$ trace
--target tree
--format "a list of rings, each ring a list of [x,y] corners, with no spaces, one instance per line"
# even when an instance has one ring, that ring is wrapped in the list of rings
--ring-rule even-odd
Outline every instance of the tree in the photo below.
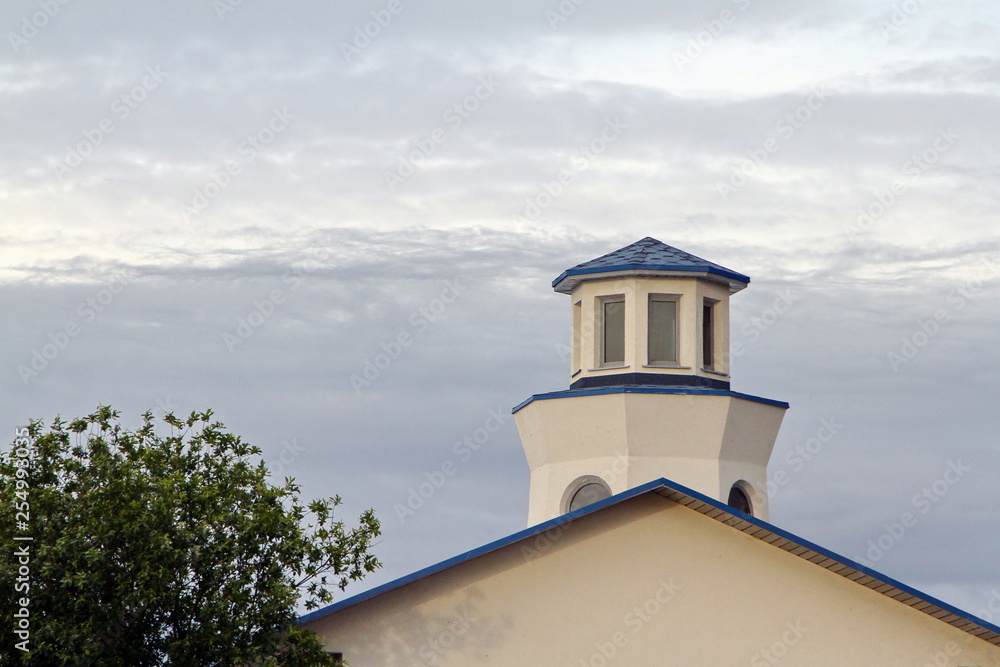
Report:
[[[206,411],[182,419],[166,414],[169,434],[159,435],[153,415],[147,411],[140,428],[131,431],[119,424],[119,413],[103,405],[93,414],[67,424],[57,418],[46,433],[37,420],[9,452],[0,452],[0,535],[6,548],[0,563],[0,662],[4,665],[257,665],[263,667],[335,664],[314,633],[296,627],[296,606],[302,597],[308,610],[333,600],[333,587],[341,589],[380,566],[370,549],[381,528],[371,509],[361,514],[358,525],[349,529],[333,515],[339,496],[304,503],[292,478],[279,485],[271,484],[259,450],[231,434]],[[28,653],[15,648],[26,634],[17,634],[19,618],[11,618],[27,598]],[[17,587],[27,560],[27,593]]]

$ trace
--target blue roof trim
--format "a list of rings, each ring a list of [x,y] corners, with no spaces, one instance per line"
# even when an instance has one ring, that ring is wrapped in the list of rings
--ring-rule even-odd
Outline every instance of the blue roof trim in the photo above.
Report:
[[[300,617],[297,623],[302,624],[312,621],[449,568],[564,524],[568,524],[579,518],[643,494],[665,489],[681,493],[808,549],[938,607],[943,610],[1000,635],[1000,626],[995,625],[883,574],[760,519],[746,514],[699,492],[665,478],[659,478],[580,509],[518,532],[370,590]]]
[[[533,395],[512,409],[512,415],[533,401],[582,396],[623,393],[665,394],[712,395],[739,398],[774,406],[785,409],[789,409],[789,403],[733,391],[693,387],[671,387],[635,385],[631,386],[603,387],[574,390],[566,390]]]
[[[317,619],[372,598],[467,561],[500,549],[523,539],[529,538],[561,525],[570,523],[580,517],[635,496],[657,487],[660,483],[654,481],[621,493],[575,511],[557,517],[438,563],[323,608],[309,613],[299,618],[298,623],[303,624]]]
[[[569,269],[565,271],[552,282],[553,289],[561,282],[568,277],[580,275],[587,275],[608,272],[637,270],[650,271],[664,271],[695,272],[716,274],[729,279],[749,284],[751,280],[748,276],[726,269],[714,266],[679,265],[622,264],[624,265],[575,269]]]
[[[769,523],[744,513],[682,486],[661,478],[666,484],[701,501],[715,506],[741,518],[776,535],[813,551],[825,557],[851,568],[951,613],[965,620],[979,625],[1000,635],[1000,627],[973,615],[875,570]]]
[[[890,577],[755,517],[743,513],[723,503],[682,485],[664,478],[659,478],[583,508],[518,532],[370,590],[300,617],[298,623],[303,624],[323,617],[472,559],[479,557],[564,524],[568,524],[581,517],[643,494],[663,489],[679,492],[822,555],[940,608],[959,617],[1000,635],[1000,627],[911,587]]]

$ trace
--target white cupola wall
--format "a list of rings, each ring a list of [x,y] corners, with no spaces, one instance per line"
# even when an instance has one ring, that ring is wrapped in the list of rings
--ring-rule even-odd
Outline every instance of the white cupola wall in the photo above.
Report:
[[[571,384],[568,390],[535,395],[513,410],[531,472],[529,525],[533,525],[663,476],[760,518],[767,518],[766,467],[787,403],[736,393],[729,388],[729,297],[749,285],[748,277],[648,237],[609,254],[566,270],[553,283],[554,290],[571,296]]]

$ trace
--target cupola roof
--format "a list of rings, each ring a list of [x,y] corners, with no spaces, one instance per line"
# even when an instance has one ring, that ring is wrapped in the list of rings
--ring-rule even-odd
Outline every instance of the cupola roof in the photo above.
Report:
[[[621,272],[638,275],[676,275],[695,278],[699,274],[707,279],[728,284],[732,294],[744,288],[750,281],[749,277],[671,246],[651,237],[646,237],[634,243],[592,260],[577,265],[565,271],[552,282],[554,290],[561,293],[568,293],[587,276],[604,273]]]

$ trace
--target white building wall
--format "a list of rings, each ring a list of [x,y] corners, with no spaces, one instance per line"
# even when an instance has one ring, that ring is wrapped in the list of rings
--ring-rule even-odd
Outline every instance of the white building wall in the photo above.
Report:
[[[531,474],[528,526],[562,515],[567,510],[561,504],[566,488],[582,475],[600,476],[614,494],[663,476],[726,503],[731,485],[741,480],[751,486],[755,495],[754,515],[767,520],[766,468],[785,408],[735,397],[716,395],[617,393],[536,400],[519,410],[515,416]]]
[[[566,526],[468,562],[308,624],[328,642],[328,650],[342,651],[352,667],[537,665],[556,666],[603,665],[664,666],[769,665],[821,667],[958,665],[1000,667],[1000,649],[874,591],[652,493],[611,507]]]
[[[729,290],[727,286],[694,278],[639,278],[630,276],[589,279],[576,286],[571,295],[571,304],[574,309],[579,302],[579,316],[572,316],[574,354],[571,358],[575,367],[571,369],[573,380],[627,372],[694,375],[715,379],[728,380],[729,366]],[[648,299],[650,294],[678,295],[678,369],[649,367],[647,363]],[[600,298],[615,295],[625,295],[625,368],[600,369],[599,349],[601,343],[600,326]],[[715,345],[716,373],[703,371],[701,361],[701,304],[705,298],[716,299]]]

